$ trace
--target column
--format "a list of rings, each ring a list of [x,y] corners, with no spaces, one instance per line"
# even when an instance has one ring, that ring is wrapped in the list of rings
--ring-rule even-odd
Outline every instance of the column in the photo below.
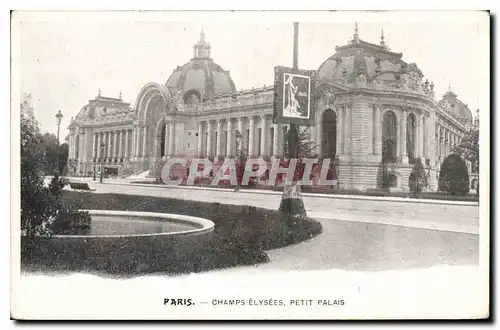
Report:
[[[169,156],[173,156],[175,153],[175,143],[174,145],[175,139],[175,122],[171,121],[169,123],[169,139],[168,152]]]
[[[254,138],[255,124],[254,118],[255,117],[251,116],[249,118],[250,123],[249,130],[249,139],[248,154],[249,158],[255,157],[254,156],[254,148],[255,136]]]
[[[382,123],[381,115],[381,111],[380,106],[376,105],[375,106],[374,112],[375,110],[374,118],[375,122],[374,123],[374,152],[377,156],[382,154],[382,136],[381,121]]]
[[[142,156],[145,157],[147,156],[147,137],[148,139],[147,134],[148,136],[147,126],[148,125],[144,124],[143,131],[143,139],[142,152]]]
[[[321,111],[315,119],[316,127],[316,135],[315,139],[316,147],[316,152],[318,156],[321,156],[322,154],[322,137],[323,133],[322,120],[322,113]]]
[[[97,155],[96,148],[96,144],[97,136],[96,138],[97,133],[93,133],[92,136],[92,157],[91,155],[92,161],[96,156]]]
[[[240,142],[238,146],[237,155],[242,150],[244,143],[245,139],[244,138],[243,119],[244,118],[240,117],[238,119],[237,129],[239,133],[241,138],[240,137]]]
[[[206,123],[207,127],[207,156],[213,156],[212,139],[213,132],[212,128],[212,124],[211,121],[207,121]]]
[[[424,114],[421,114],[420,117],[419,136],[418,140],[419,142],[419,155],[421,158],[421,162],[424,166],[425,164],[426,157],[425,153],[425,149],[424,149],[426,141],[425,140],[425,129],[424,131],[425,125],[425,118]]]
[[[233,123],[231,118],[228,118],[227,121],[227,136],[226,155],[227,157],[231,157],[232,156],[233,142]]]
[[[202,157],[203,155],[203,122],[199,122],[198,125],[198,146],[197,144],[198,157]]]
[[[83,159],[84,153],[84,147],[85,149],[84,142],[84,131],[81,131],[79,135],[80,140],[79,143],[79,154],[78,158],[81,160]]]
[[[128,128],[125,132],[125,145],[124,154],[124,158],[127,159],[129,155],[128,154],[129,144],[128,140],[129,142],[129,132]]]
[[[131,157],[135,157],[137,156],[136,149],[136,134],[137,128],[135,124],[132,128],[132,132],[131,147],[130,155]]]
[[[344,137],[343,139],[344,143],[344,154],[351,154],[352,128],[352,104],[347,104],[345,105],[344,106],[344,131],[343,129]]]
[[[263,116],[265,115],[261,116],[261,141],[260,146],[261,152],[260,157],[262,158],[266,156],[267,156],[266,150],[267,142],[267,120],[265,116]]]
[[[273,134],[274,135],[273,140],[273,145],[272,156],[277,157],[275,158],[279,157],[279,136],[280,124],[273,124],[274,129]]]
[[[101,156],[100,148],[101,142],[101,133],[99,132],[97,133],[96,134],[97,142],[96,146],[97,150],[96,148],[96,153],[97,161],[99,161],[99,159]]]
[[[216,157],[218,157],[222,156],[222,151],[221,153],[222,145],[222,119],[218,119],[217,122],[217,134],[216,153]]]
[[[118,131],[114,131],[113,134],[113,145],[112,156],[115,160],[117,158],[118,144]]]
[[[439,146],[440,150],[439,151],[439,156],[441,156],[441,162],[443,162],[444,158],[444,130],[443,126],[439,126],[441,127],[441,130],[439,136]]]
[[[107,150],[108,148],[107,154],[107,158],[110,159],[112,158],[112,142],[111,144],[112,132],[110,131],[106,133],[108,134],[107,144]]]
[[[401,110],[400,127],[400,139],[401,163],[403,164],[407,164],[408,162],[408,158],[406,148],[406,117],[407,113],[406,109]]]
[[[136,129],[136,143],[135,141],[136,156],[139,157],[142,155],[141,152],[140,144],[142,132],[142,125],[138,125]]]
[[[337,140],[338,138],[337,145],[337,154],[340,154],[339,155],[344,153],[344,136],[345,132],[344,127],[345,129],[345,122],[344,124],[345,118],[345,111],[344,106],[339,106],[338,109],[337,133]]]
[[[169,137],[169,129],[168,122],[165,122],[164,124],[165,128],[164,143],[164,154],[161,156],[168,156],[169,152],[168,153]]]
[[[123,157],[122,152],[123,154],[123,132],[124,131],[120,130],[118,132],[118,149],[117,156],[118,158],[122,158]]]

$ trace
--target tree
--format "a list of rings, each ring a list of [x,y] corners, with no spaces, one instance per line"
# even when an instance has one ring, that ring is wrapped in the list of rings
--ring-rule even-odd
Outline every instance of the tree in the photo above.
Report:
[[[44,171],[46,175],[52,175],[56,169],[61,173],[62,173],[67,164],[69,151],[69,147],[67,143],[60,144],[59,146],[56,135],[51,133],[46,133],[41,136],[41,142],[42,146],[45,151]]]
[[[466,165],[464,161],[460,156],[455,154],[451,154],[443,161],[439,175],[439,181],[438,186],[439,190],[449,193],[453,195],[460,194],[467,194],[469,191],[469,179],[468,170]]]
[[[62,200],[61,195],[63,184],[57,174],[49,187],[45,187],[44,180],[45,150],[40,132],[29,97],[27,95],[21,104],[21,139],[20,144],[21,154],[21,234],[28,237],[51,235],[55,233],[73,233],[82,230],[87,230],[90,226],[90,214],[78,211],[78,206],[71,203],[65,204]]]
[[[473,128],[467,132],[458,145],[452,148],[452,153],[456,154],[466,160],[470,161],[472,165],[472,172],[479,173],[479,128]]]
[[[297,128],[298,132],[297,147],[297,151],[298,159],[313,158],[317,156],[316,151],[316,143],[312,141],[311,136],[310,127],[306,126],[305,128],[301,128],[298,126]],[[284,150],[288,151],[288,145],[290,130],[288,130],[284,135]]]
[[[425,172],[424,166],[421,163],[420,158],[416,158],[413,166],[412,171],[409,177],[409,187],[411,191],[417,198],[421,192],[423,188],[427,187],[428,183],[427,175]]]

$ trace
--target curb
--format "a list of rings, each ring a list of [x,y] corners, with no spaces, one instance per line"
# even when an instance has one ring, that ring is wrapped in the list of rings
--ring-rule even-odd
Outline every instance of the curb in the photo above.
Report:
[[[354,195],[338,195],[314,193],[302,193],[302,197],[308,197],[332,199],[361,200],[371,201],[390,202],[410,203],[431,204],[449,205],[468,206],[479,206],[479,202],[455,201],[424,199],[416,199],[397,197],[385,197]],[[173,186],[150,184],[142,184],[119,182],[103,182],[103,184],[116,185],[136,186],[141,187],[147,187],[160,189],[164,189],[168,188],[172,189],[199,190],[225,192],[234,192],[234,189],[220,188],[194,187]],[[282,195],[282,192],[278,191],[258,190],[240,190],[237,192],[243,192],[252,194]]]

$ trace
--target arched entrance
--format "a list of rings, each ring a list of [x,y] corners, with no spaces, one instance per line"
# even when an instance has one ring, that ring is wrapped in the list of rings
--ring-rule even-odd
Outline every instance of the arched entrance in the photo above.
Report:
[[[170,97],[170,93],[165,86],[151,83],[144,86],[138,96],[134,107],[139,123],[137,130],[137,147],[136,151],[137,167],[143,169],[147,169],[159,159],[162,148],[164,154],[165,146],[165,140],[162,128],[157,125],[164,120],[167,109],[167,101]],[[163,142],[159,143],[160,138]]]
[[[321,144],[321,156],[324,158],[328,158],[335,159],[336,154],[337,134],[337,117],[335,111],[328,109],[323,112],[322,119],[322,130],[323,134]]]

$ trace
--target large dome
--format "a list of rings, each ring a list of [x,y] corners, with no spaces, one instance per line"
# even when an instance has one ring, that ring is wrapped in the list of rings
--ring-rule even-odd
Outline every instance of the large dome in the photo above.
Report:
[[[364,75],[368,83],[375,80],[384,84],[397,84],[403,75],[411,75],[414,80],[419,81],[423,76],[421,71],[414,62],[409,64],[402,60],[402,53],[391,52],[389,48],[384,41],[383,31],[382,33],[380,45],[366,42],[360,39],[356,29],[353,39],[346,45],[335,48],[336,52],[324,61],[318,69],[318,76],[322,79],[333,81],[344,84],[355,82],[358,76]]]
[[[166,83],[167,88],[173,91],[180,91],[186,104],[192,104],[217,95],[236,92],[235,84],[230,76],[230,73],[214,62],[210,57],[210,45],[206,42],[204,33],[202,32],[198,43],[194,45],[194,57],[186,64],[177,67],[169,78]]]

